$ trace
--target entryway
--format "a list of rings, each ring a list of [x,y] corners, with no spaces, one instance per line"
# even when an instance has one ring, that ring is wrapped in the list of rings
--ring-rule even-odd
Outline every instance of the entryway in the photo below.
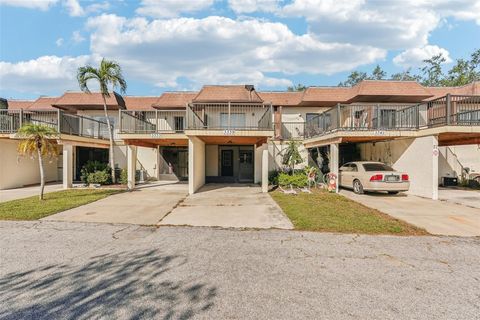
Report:
[[[211,183],[254,183],[254,147],[249,145],[210,145],[206,147],[207,170],[206,182]],[[214,156],[218,153],[218,157]]]

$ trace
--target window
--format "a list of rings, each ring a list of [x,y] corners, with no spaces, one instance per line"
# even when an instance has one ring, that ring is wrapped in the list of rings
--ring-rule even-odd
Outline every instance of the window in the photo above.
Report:
[[[350,165],[351,167],[351,171],[354,172],[358,172],[358,168],[356,164],[352,164]]]
[[[175,131],[184,131],[184,117],[182,116],[175,116],[174,119],[174,127]]]
[[[365,171],[395,171],[394,169],[389,166],[386,165],[381,163],[365,163],[367,164],[363,164]]]

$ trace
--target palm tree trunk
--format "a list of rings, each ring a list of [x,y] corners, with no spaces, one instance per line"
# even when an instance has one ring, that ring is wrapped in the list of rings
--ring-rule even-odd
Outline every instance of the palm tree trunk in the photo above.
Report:
[[[44,173],[43,160],[42,155],[41,148],[37,148],[38,157],[40,174],[40,190],[39,199],[42,200],[44,199],[44,195],[45,179]]]
[[[110,120],[108,116],[107,106],[106,102],[106,98],[104,94],[102,94],[102,96],[104,104],[104,111],[107,123],[109,135],[110,144],[109,149],[109,159],[111,170],[112,182],[114,185],[116,181],[115,176],[115,171],[114,150],[113,128],[111,126]]]

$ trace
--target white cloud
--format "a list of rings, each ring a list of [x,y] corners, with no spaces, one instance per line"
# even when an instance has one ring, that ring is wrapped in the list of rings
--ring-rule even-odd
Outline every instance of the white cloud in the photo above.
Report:
[[[63,45],[64,41],[64,39],[62,38],[58,38],[55,43],[56,43],[57,47],[59,47]]]
[[[450,63],[452,61],[447,50],[439,47],[435,45],[427,45],[419,48],[414,48],[406,50],[394,57],[393,62],[397,65],[401,66],[406,69],[412,67],[417,67],[422,65],[423,61],[441,53],[446,59],[445,63]]]
[[[191,13],[196,12],[209,7],[213,4],[214,0],[164,0],[160,1],[156,0],[142,0],[141,5],[136,11],[139,15],[161,18],[166,18],[177,17],[181,13]]]
[[[12,63],[8,62],[0,61],[0,83],[2,83],[2,90],[12,90],[36,94],[44,94],[50,92],[56,92],[71,89],[78,89],[78,85],[76,81],[76,74],[77,68],[88,63],[94,63],[98,60],[88,56],[69,57],[69,56],[62,57],[54,56],[43,56],[36,59]]]
[[[228,2],[230,7],[235,13],[240,14],[244,13],[263,12],[276,12],[279,8],[280,0],[229,0]]]
[[[80,32],[81,31],[74,31],[72,34],[72,41],[77,44],[82,42],[85,41],[85,37],[82,36]]]
[[[293,2],[284,6],[281,11],[281,15],[305,17],[308,23],[310,31],[323,41],[335,41],[354,44],[368,45],[384,49],[404,49],[422,47],[428,45],[428,38],[431,32],[438,27],[443,18],[452,17],[456,19],[480,21],[480,1],[464,0],[453,1],[449,0],[390,0],[386,1],[370,0],[294,0]]]
[[[85,11],[84,10],[80,5],[78,1],[79,0],[65,0],[64,5],[67,9],[69,13],[70,16],[77,17],[85,15]]]
[[[58,0],[0,0],[0,5],[4,5],[16,7],[20,7],[32,9],[38,9],[44,11],[48,10],[50,7],[57,3]]]
[[[282,77],[271,77],[269,73],[291,74],[306,73],[316,73],[329,74],[349,70],[363,64],[368,64],[385,57],[386,51],[370,47],[336,43],[324,43],[307,34],[300,36],[293,34],[286,25],[253,19],[245,20],[233,20],[228,18],[212,16],[203,19],[183,18],[150,21],[144,18],[129,19],[112,15],[102,15],[97,17],[90,18],[87,24],[92,31],[91,38],[91,49],[94,54],[117,60],[124,68],[128,76],[150,82],[158,86],[175,86],[180,78],[186,78],[197,85],[208,83],[250,83],[268,86],[290,84],[289,80]]]

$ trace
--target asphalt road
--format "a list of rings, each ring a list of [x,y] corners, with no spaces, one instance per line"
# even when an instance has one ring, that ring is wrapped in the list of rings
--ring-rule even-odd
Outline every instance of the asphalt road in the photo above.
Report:
[[[480,319],[480,238],[360,236],[273,230],[248,231],[171,227],[151,228],[138,226],[57,222],[0,222],[0,319],[203,319],[465,319]]]

